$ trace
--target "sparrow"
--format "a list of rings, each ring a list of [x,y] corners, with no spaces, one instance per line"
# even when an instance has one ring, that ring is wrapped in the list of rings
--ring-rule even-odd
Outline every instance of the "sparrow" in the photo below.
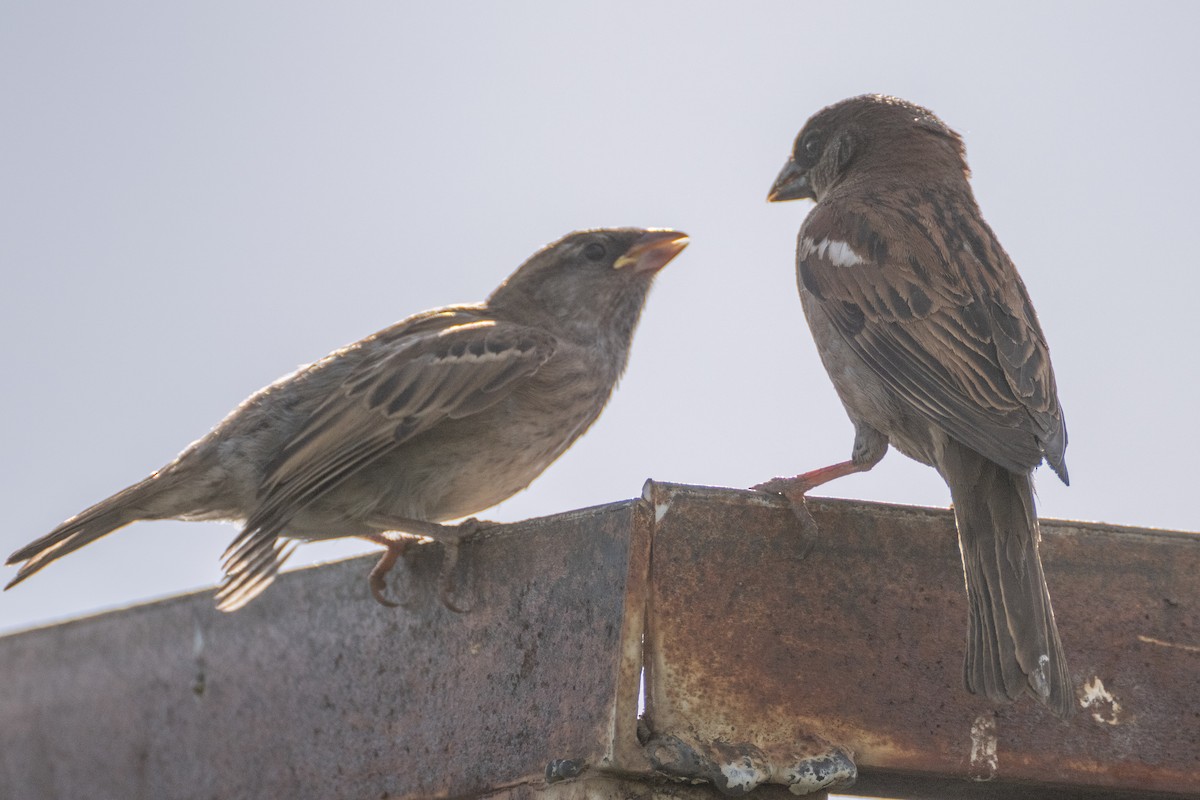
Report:
[[[358,536],[388,548],[369,577],[372,595],[387,606],[385,575],[415,536],[439,539],[451,546],[479,529],[474,519],[457,526],[439,524],[481,512],[525,488],[591,426],[603,409],[626,366],[634,333],[655,275],[688,244],[687,235],[670,229],[614,228],[573,232],[537,251],[482,303],[446,307],[420,313],[330,354],[256,392],[167,466],[73,517],[10,556],[7,564],[22,564],[9,589],[63,556],[134,521],[164,519],[237,521],[243,526],[222,557],[225,576],[217,594],[218,608],[229,612],[243,606],[267,587],[298,541]]]
[[[1031,473],[1043,460],[1067,484],[1067,435],[1046,339],[1020,276],[981,213],[972,192],[963,139],[929,110],[894,97],[873,95],[850,98],[821,110],[806,122],[767,198],[772,202],[806,199],[816,202],[799,230],[796,260],[800,300],[822,361],[856,431],[850,460],[790,478],[777,478],[755,488],[782,493],[799,509],[806,491],[836,478],[873,468],[892,444],[902,453],[937,470],[951,491],[969,604],[968,639],[964,670],[965,688],[996,701],[1012,700],[1026,691],[1063,718],[1072,711],[1074,694],[1042,567]]]

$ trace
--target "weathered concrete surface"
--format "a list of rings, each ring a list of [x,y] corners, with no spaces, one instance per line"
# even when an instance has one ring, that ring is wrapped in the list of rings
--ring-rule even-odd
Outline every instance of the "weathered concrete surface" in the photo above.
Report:
[[[263,597],[233,615],[218,614],[207,592],[0,639],[0,799],[348,798],[494,797],[498,800],[698,800],[748,790],[766,800],[860,775],[854,791],[891,797],[1194,798],[1200,785],[1200,536],[1048,521],[1044,527],[1046,569],[1081,706],[1072,720],[1062,723],[1029,699],[996,709],[960,688],[966,603],[951,517],[944,511],[831,501],[811,503],[821,532],[807,544],[783,500],[749,492],[649,484],[645,498],[500,528],[463,548],[455,598],[471,612],[453,615],[435,599],[441,548],[426,545],[394,572],[392,585],[407,607],[385,610],[368,597],[365,577],[374,559],[358,559],[284,575]],[[639,732],[636,719],[639,668],[646,663],[647,719]],[[711,781],[698,787],[667,782],[662,773]],[[550,762],[561,782],[545,781]]]
[[[807,554],[798,523],[781,502],[756,493],[648,483],[645,494],[658,519],[653,543],[651,605],[647,627],[647,716],[651,732],[685,738],[696,745],[752,743],[757,750],[751,769],[767,775],[803,756],[852,750],[860,774],[855,793],[921,797],[1079,797],[1200,796],[1200,535],[1046,521],[1043,525],[1043,558],[1066,653],[1077,689],[1080,710],[1065,723],[1028,698],[997,708],[961,688],[967,604],[952,515],[942,510],[822,500],[809,502],[821,531]]]
[[[441,547],[421,546],[411,564],[398,563],[392,583],[408,607],[385,609],[369,598],[365,577],[374,559],[358,559],[286,574],[261,598],[233,615],[216,612],[209,592],[6,637],[0,643],[0,798],[118,800],[189,798],[329,798],[464,797],[531,781],[542,786],[548,760],[573,759],[593,769],[615,759],[615,741],[637,748],[635,730],[640,648],[622,648],[622,642],[640,642],[644,596],[629,597],[637,612],[626,609],[629,567],[648,564],[649,525],[634,522],[644,506],[629,502],[523,524],[464,547],[458,570],[459,599],[473,608],[467,615],[448,612],[435,598]],[[644,573],[631,582],[644,590]]]

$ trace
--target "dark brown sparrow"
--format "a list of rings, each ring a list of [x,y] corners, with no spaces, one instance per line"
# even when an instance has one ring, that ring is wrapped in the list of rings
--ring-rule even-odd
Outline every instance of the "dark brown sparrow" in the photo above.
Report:
[[[769,201],[812,198],[817,202],[799,231],[797,263],[799,295],[820,356],[856,430],[851,460],[788,479],[775,479],[757,488],[784,493],[799,508],[805,492],[831,479],[873,468],[891,444],[913,459],[936,468],[951,489],[970,607],[965,675],[966,688],[1000,702],[1028,691],[1062,717],[1070,713],[1075,699],[1038,553],[1039,534],[1030,473],[1044,459],[1066,483],[1066,431],[1045,338],[1017,270],[982,217],[973,195],[961,137],[928,110],[889,96],[861,96],[832,105],[810,118],[796,139],[792,155],[769,192]]]
[[[166,467],[66,521],[46,536],[13,553],[7,563],[24,562],[9,589],[53,561],[133,521],[150,519],[235,520],[245,524],[224,555],[225,579],[217,595],[221,610],[238,609],[267,587],[297,541],[359,536],[389,548],[371,575],[372,594],[386,605],[384,576],[413,537],[384,535],[392,530],[454,543],[478,528],[437,524],[483,511],[522,490],[583,434],[601,413],[627,363],[634,332],[655,274],[687,245],[687,236],[677,231],[624,228],[574,232],[538,251],[481,304],[449,307],[421,313],[340,350],[258,391]]]

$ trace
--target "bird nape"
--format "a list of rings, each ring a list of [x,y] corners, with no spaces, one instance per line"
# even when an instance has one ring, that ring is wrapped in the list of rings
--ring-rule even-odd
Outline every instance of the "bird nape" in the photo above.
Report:
[[[157,472],[78,514],[9,557],[8,564],[22,564],[9,589],[65,555],[133,521],[171,519],[237,520],[245,525],[224,554],[225,579],[217,595],[221,610],[237,609],[266,589],[298,541],[360,536],[388,548],[368,581],[375,598],[387,605],[385,575],[416,535],[438,539],[448,547],[443,574],[456,556],[457,543],[482,527],[476,520],[459,526],[441,524],[480,512],[524,489],[598,418],[625,367],[635,329],[655,275],[688,244],[686,234],[664,229],[616,228],[574,232],[536,252],[482,303],[447,307],[421,313],[341,349],[253,394],[206,435]],[[443,580],[442,599],[452,606]]]
[[[772,201],[811,199],[816,203],[799,230],[796,261],[800,301],[823,363],[856,430],[851,459],[790,478],[778,478],[755,487],[784,494],[804,518],[803,494],[826,481],[872,468],[891,447],[938,470],[951,490],[968,597],[968,641],[964,672],[966,688],[1000,702],[1027,692],[1065,718],[1076,702],[1043,571],[1030,473],[1044,460],[1066,482],[1066,430],[1045,337],[1018,272],[980,213],[971,189],[962,138],[930,111],[897,98],[874,95],[850,98],[817,112],[804,126],[767,198]]]

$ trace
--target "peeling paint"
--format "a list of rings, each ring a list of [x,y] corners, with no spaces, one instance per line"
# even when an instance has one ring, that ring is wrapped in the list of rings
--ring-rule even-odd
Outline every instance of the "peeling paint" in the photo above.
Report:
[[[969,774],[972,780],[983,782],[993,780],[998,772],[998,748],[997,729],[995,717],[989,713],[978,715],[972,724],[970,733],[971,741]]]
[[[648,479],[643,485],[642,492],[642,499],[653,506],[655,515],[654,520],[655,524],[660,523],[666,515],[670,509],[671,502],[669,494],[660,496],[656,484],[652,479]]]
[[[692,782],[701,781],[709,782],[725,795],[743,796],[762,784],[784,784],[793,795],[806,795],[826,790],[847,788],[857,780],[857,770],[849,751],[813,736],[800,736],[813,745],[811,751],[797,752],[792,749],[793,741],[786,747],[769,747],[765,750],[754,743],[717,741],[702,742],[674,734],[652,735],[646,743],[645,752],[655,769],[670,776]]]
[[[1084,694],[1079,703],[1085,709],[1092,708],[1092,718],[1096,721],[1101,723],[1115,726],[1120,724],[1121,705],[1116,699],[1104,686],[1102,681],[1098,676],[1094,676],[1091,680],[1083,685]]]
[[[794,756],[789,764],[781,770],[779,775],[773,777],[773,781],[787,786],[790,793],[801,796],[832,788],[843,789],[853,785],[857,778],[857,768],[848,753],[838,748],[831,748],[827,754],[813,757]]]
[[[724,787],[726,791],[742,793],[748,792],[758,786],[762,779],[761,770],[757,769],[747,759],[739,763],[728,763],[720,764],[720,770],[725,779]]]

